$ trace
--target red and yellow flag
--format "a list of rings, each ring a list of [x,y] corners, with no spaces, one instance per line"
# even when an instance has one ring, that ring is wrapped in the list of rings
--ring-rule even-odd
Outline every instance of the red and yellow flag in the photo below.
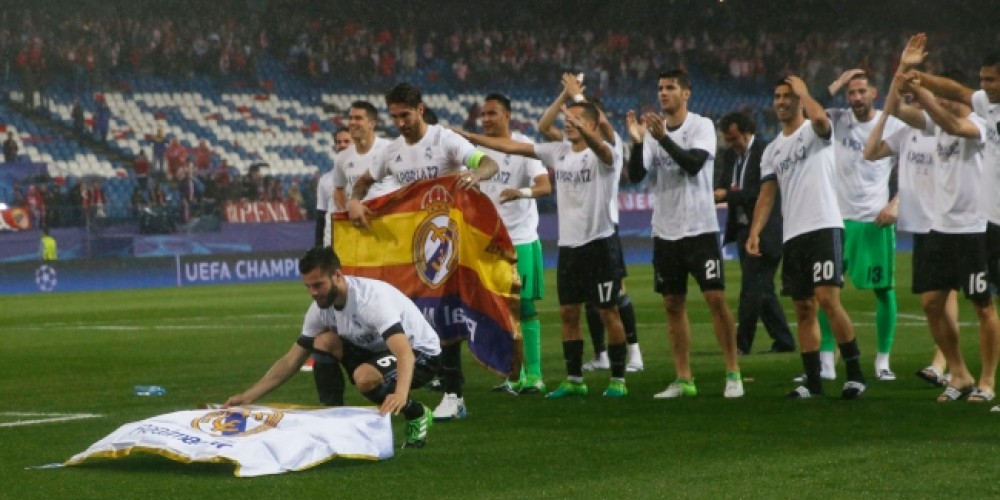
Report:
[[[519,336],[516,315],[520,281],[516,267],[516,252],[504,225],[491,201],[479,192],[458,189],[456,175],[416,183],[388,195],[364,202],[375,214],[368,218],[371,230],[354,228],[344,212],[334,215],[333,234],[334,248],[341,261],[345,273],[382,280],[394,285],[415,302],[438,332],[444,344],[467,338],[472,353],[482,363],[501,374],[508,374],[520,367],[520,353],[515,346]]]

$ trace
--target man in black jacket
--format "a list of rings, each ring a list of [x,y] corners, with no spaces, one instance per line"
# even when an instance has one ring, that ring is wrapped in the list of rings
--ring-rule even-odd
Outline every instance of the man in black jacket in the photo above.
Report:
[[[720,154],[716,165],[715,200],[728,204],[728,214],[723,243],[736,242],[742,271],[742,277],[738,312],[737,349],[742,354],[750,354],[759,317],[773,340],[770,352],[795,352],[795,343],[774,288],[774,277],[782,256],[782,222],[778,198],[760,237],[761,257],[747,256],[745,248],[760,187],[760,165],[761,157],[767,143],[755,136],[755,123],[745,113],[735,112],[722,117],[719,127],[729,148]]]

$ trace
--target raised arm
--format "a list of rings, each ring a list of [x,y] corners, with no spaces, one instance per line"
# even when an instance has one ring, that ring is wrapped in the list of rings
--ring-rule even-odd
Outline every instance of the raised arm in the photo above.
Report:
[[[577,82],[575,76],[566,72],[562,77],[563,90],[550,105],[545,111],[539,120],[538,125],[538,130],[544,137],[550,141],[560,141],[564,138],[562,132],[555,127],[555,122],[561,112],[562,107],[568,102],[578,95],[582,96],[584,88]]]
[[[626,116],[626,120],[627,130],[633,142],[627,168],[629,180],[634,183],[641,182],[646,175],[647,169],[643,162],[643,141],[646,134],[646,127],[637,119],[634,111],[630,110]]]
[[[915,72],[911,72],[909,80],[910,87],[918,101],[923,106],[931,120],[945,132],[951,135],[973,139],[982,139],[981,131],[973,122],[966,117],[960,117],[943,108],[937,101],[933,93],[920,85],[920,81]]]
[[[573,114],[569,112],[567,108],[563,106],[563,112],[565,121],[577,129],[587,145],[597,156],[600,161],[611,168],[613,168],[614,158],[611,146],[603,140],[598,130],[587,127],[585,123]]]
[[[899,110],[899,86],[895,77],[889,89],[885,103],[885,107],[868,137],[863,152],[863,157],[867,160],[872,161],[891,156],[893,152],[883,139],[886,124],[889,116],[898,114]]]
[[[785,81],[790,85],[792,90],[799,98],[805,112],[807,118],[811,121],[811,125],[817,135],[823,138],[830,138],[832,130],[830,122],[822,105],[810,95],[808,88],[803,80],[796,76],[788,76]]]
[[[855,69],[850,69],[844,72],[827,87],[830,97],[835,97],[839,91],[843,89],[851,79],[856,75],[865,73],[863,69],[853,68]]]
[[[468,140],[475,145],[484,147],[508,154],[514,154],[533,158],[537,158],[534,153],[534,148],[532,144],[513,140],[505,137],[494,137],[473,133],[455,128],[454,131]]]
[[[660,145],[673,159],[676,164],[689,175],[696,175],[703,167],[709,155],[708,151],[694,148],[690,149],[685,149],[672,140],[666,132],[666,128],[662,117],[655,113],[646,113],[643,117],[646,129],[651,137],[657,140]]]
[[[922,72],[918,72],[921,85],[935,95],[971,106],[974,90],[963,85],[948,78]]]

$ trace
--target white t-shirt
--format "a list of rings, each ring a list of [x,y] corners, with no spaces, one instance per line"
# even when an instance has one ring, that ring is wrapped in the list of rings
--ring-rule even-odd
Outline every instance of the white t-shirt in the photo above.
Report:
[[[400,324],[414,351],[435,356],[441,352],[439,336],[415,304],[392,285],[378,280],[351,276],[345,276],[347,283],[347,301],[342,311],[332,307],[321,309],[314,301],[305,315],[301,336],[313,338],[331,326],[343,340],[363,349],[375,352],[383,351],[388,349],[382,334],[396,323]]]
[[[390,141],[376,136],[369,151],[363,155],[358,153],[354,143],[350,146],[336,155],[335,167],[333,171],[333,188],[345,188],[345,194],[349,198],[356,182],[365,172],[370,172],[373,166],[378,163],[380,154]]]
[[[873,161],[863,159],[864,146],[882,111],[876,110],[874,118],[866,122],[859,122],[851,109],[830,109],[826,111],[830,118],[833,131],[834,154],[836,162],[836,189],[839,207],[843,218],[849,220],[873,222],[881,211],[889,203],[889,180],[896,158],[888,157]],[[883,137],[887,137],[908,126],[891,115],[886,122]]]
[[[714,125],[708,118],[689,112],[684,121],[675,131],[667,130],[667,135],[680,147],[687,150],[696,149],[707,151],[708,155],[701,170],[693,176],[684,171],[653,137],[647,135],[643,142],[643,164],[646,168],[649,188],[654,197],[652,219],[652,235],[663,240],[673,241],[706,233],[719,231],[714,198],[714,157],[717,147],[717,137]]]
[[[961,234],[985,232],[987,221],[979,212],[979,197],[984,145],[987,125],[983,119],[972,112],[968,117],[980,130],[980,138],[972,139],[955,136],[946,133],[925,114],[926,132],[935,134],[937,141],[937,154],[935,168],[934,218],[932,222],[932,230],[943,233],[954,233]]]
[[[980,90],[973,93],[972,98],[972,106],[975,113],[985,121],[986,128],[984,158],[984,166],[981,179],[980,204],[981,213],[991,222],[995,224],[1000,224],[1000,172],[1000,120],[1000,103],[990,103],[988,97],[984,91]]]
[[[545,164],[554,167],[557,193],[558,226],[559,232],[558,245],[562,247],[578,247],[595,240],[612,236],[614,232],[614,225],[611,218],[609,198],[617,195],[616,188],[620,172],[614,168],[615,160],[610,164],[603,163],[593,151],[587,148],[575,153],[569,141],[535,144],[534,149],[535,156]],[[617,156],[616,149],[609,144],[613,156]]]
[[[492,178],[480,181],[480,190],[494,202],[514,245],[519,245],[533,242],[538,240],[537,228],[539,220],[536,202],[533,198],[521,199],[500,203],[500,194],[506,189],[517,189],[533,186],[535,178],[541,175],[547,175],[547,171],[539,160],[527,157],[502,153],[486,148],[482,148],[483,152],[497,163],[499,170]],[[514,132],[511,137],[514,141],[535,144],[530,138],[518,132]]]
[[[316,209],[325,211],[324,217],[326,222],[324,228],[323,245],[328,246],[331,244],[332,214],[335,208],[335,203],[333,198],[334,182],[334,174],[335,166],[334,170],[329,171],[321,176],[317,184],[317,200]]]
[[[832,140],[819,137],[814,130],[810,120],[805,120],[797,130],[788,136],[781,133],[766,147],[761,160],[761,180],[776,179],[779,185],[782,199],[783,241],[787,241],[799,235],[824,228],[843,228],[843,220],[840,214],[834,186]]]
[[[470,158],[477,150],[468,140],[452,131],[437,125],[428,125],[424,136],[415,144],[407,144],[404,137],[399,137],[386,146],[379,162],[373,166],[371,174],[376,181],[380,181],[392,175],[394,184],[387,185],[388,192],[421,180],[436,178],[458,172],[464,169]]]
[[[897,230],[924,235],[930,231],[934,212],[934,165],[937,152],[937,138],[933,135],[917,129],[906,127],[884,138],[885,143],[898,158],[898,209]]]

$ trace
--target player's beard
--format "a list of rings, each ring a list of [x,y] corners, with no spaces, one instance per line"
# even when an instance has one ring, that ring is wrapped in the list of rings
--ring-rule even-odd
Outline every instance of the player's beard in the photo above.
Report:
[[[315,300],[317,306],[322,309],[326,309],[333,305],[335,301],[339,296],[339,292],[335,284],[331,283],[331,287],[329,291],[326,295]]]

